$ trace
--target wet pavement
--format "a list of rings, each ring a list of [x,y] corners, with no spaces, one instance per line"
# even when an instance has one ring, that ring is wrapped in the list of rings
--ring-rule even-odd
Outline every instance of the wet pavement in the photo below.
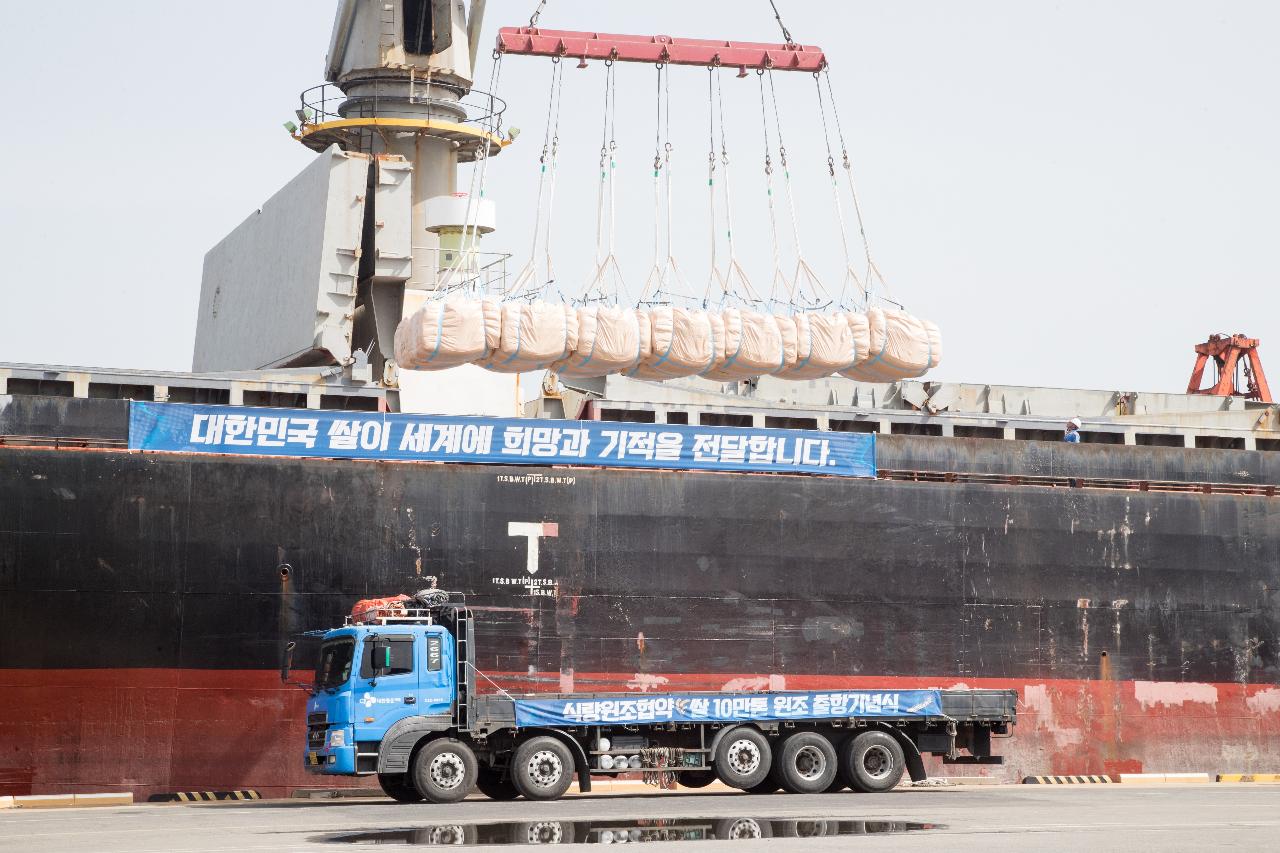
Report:
[[[887,794],[749,795],[734,793],[574,797],[553,803],[469,801],[453,806],[399,805],[383,800],[276,801],[149,805],[113,808],[0,811],[0,851],[124,853],[248,853],[252,851],[326,851],[465,845],[474,850],[508,851],[552,844],[609,845],[642,843],[676,851],[751,850],[939,850],[981,853],[1009,850],[1075,850],[1106,851],[1274,849],[1280,834],[1280,785],[1186,785],[1155,787],[1083,785],[1079,786],[1010,786],[903,789]]]

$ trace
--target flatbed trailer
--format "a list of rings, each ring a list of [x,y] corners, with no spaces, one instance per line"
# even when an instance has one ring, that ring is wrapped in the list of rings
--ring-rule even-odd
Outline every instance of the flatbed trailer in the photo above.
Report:
[[[474,616],[465,605],[431,589],[388,615],[325,632],[308,712],[306,767],[313,772],[332,775],[376,775],[383,790],[397,801],[455,802],[477,789],[493,799],[557,799],[577,777],[580,791],[590,791],[592,777],[639,773],[654,785],[699,788],[716,781],[751,792],[887,791],[896,786],[905,772],[918,781],[926,778],[923,756],[930,753],[954,764],[1000,764],[991,739],[1007,736],[1016,720],[1016,692],[1004,690],[868,690],[514,694],[477,692],[474,647]]]

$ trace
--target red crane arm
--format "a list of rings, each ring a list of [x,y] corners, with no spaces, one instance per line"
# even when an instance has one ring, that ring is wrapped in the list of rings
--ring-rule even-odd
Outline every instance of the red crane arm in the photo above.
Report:
[[[1197,360],[1188,385],[1188,393],[1224,396],[1239,396],[1266,403],[1273,402],[1258,350],[1261,341],[1238,334],[1229,336],[1212,335],[1206,343],[1196,345]],[[1208,388],[1200,388],[1206,365],[1211,358],[1214,362],[1216,374],[1213,385]],[[1245,362],[1246,388],[1242,389],[1236,387],[1236,369],[1242,358]]]
[[[819,47],[795,44],[776,44],[681,38],[551,30],[526,27],[504,27],[499,30],[497,49],[500,53],[525,55],[701,66],[727,66],[744,68],[818,72],[826,67],[825,55]]]

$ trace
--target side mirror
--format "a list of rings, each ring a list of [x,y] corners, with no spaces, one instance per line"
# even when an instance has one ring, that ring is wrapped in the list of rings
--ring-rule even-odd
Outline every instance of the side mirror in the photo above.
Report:
[[[280,670],[280,677],[282,684],[286,684],[299,687],[314,695],[315,691],[313,685],[290,680],[289,676],[291,672],[292,662],[292,654],[296,647],[296,642],[290,641],[284,647],[282,653],[282,658]]]

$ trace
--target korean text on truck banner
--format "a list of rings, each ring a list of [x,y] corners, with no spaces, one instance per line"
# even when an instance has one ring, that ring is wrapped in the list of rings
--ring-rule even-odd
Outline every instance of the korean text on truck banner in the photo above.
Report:
[[[735,722],[830,718],[925,718],[941,716],[940,693],[933,690],[886,691],[855,691],[769,693],[716,696],[703,694],[638,696],[634,697],[568,699],[516,699],[515,704],[517,726],[547,726],[597,724],[633,724],[679,722]]]
[[[133,450],[466,463],[592,466],[823,474],[853,477],[875,477],[875,434],[606,422],[430,416],[134,402],[130,404],[129,448]]]

